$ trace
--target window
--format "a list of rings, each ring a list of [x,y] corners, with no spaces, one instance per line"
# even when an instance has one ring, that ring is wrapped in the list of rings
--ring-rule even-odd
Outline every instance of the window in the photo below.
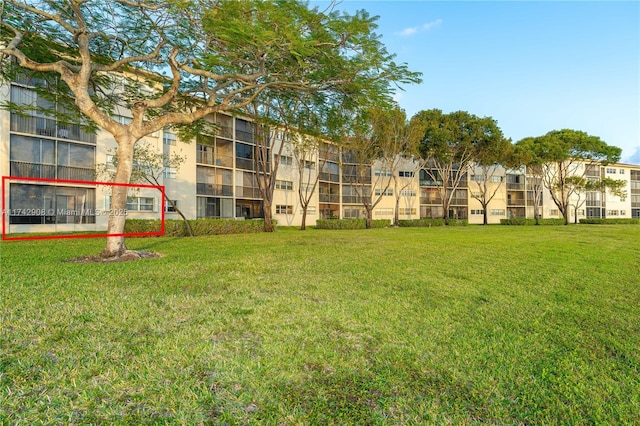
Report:
[[[626,216],[626,210],[620,210],[620,216]]]
[[[311,170],[315,170],[316,165],[314,161],[310,161],[304,160],[304,168]]]
[[[153,212],[157,211],[156,209],[155,198],[151,197],[127,197],[127,205],[126,207],[127,211]]]
[[[471,215],[484,215],[484,210],[482,209],[472,209],[471,211]]]
[[[550,213],[551,216],[558,216],[559,212],[559,210],[557,209],[550,209],[549,213]]]
[[[491,209],[490,211],[490,215],[495,216],[504,216],[505,214],[505,210],[503,209]]]
[[[316,215],[316,207],[314,206],[308,206],[307,209],[307,215]],[[301,216],[303,214],[303,210],[301,208],[300,212]]]
[[[293,207],[290,205],[276,205],[276,214],[293,214]]]
[[[491,176],[491,182],[498,183],[503,181],[503,177],[501,176]]]
[[[375,215],[380,216],[389,216],[393,215],[393,209],[391,208],[379,208],[381,209],[377,209],[374,211]]]
[[[163,178],[166,179],[176,179],[177,173],[177,169],[175,168],[169,167],[165,167],[163,170]]]
[[[399,171],[399,177],[410,178],[414,177],[414,172],[412,171]]]
[[[374,175],[377,176],[391,176],[391,171],[388,169],[375,169],[374,171]]]
[[[470,178],[471,181],[482,182],[484,181],[484,175],[480,175],[473,174]]]
[[[177,137],[175,134],[171,133],[165,129],[163,133],[163,144],[166,145],[171,145],[175,146],[176,144]]]
[[[607,210],[607,216],[618,216],[618,210]]]
[[[416,213],[416,209],[414,208],[399,208],[399,215],[415,215]]]
[[[606,171],[606,173],[611,174],[616,174],[616,169],[614,168],[607,168]]]
[[[411,197],[415,197],[417,194],[418,193],[414,190],[405,190],[401,191],[401,193],[402,196]]]
[[[278,163],[281,165],[291,166],[293,162],[293,160],[291,156],[289,156],[281,155],[279,159],[280,162]]]
[[[623,169],[619,169],[619,174],[621,174],[621,175],[625,174],[625,170]]]
[[[378,196],[392,196],[393,194],[393,189],[390,188],[383,191],[382,189],[378,188],[376,188],[375,191],[375,195]]]
[[[176,212],[176,211],[172,204],[165,200],[165,212]],[[170,200],[176,205],[174,206],[178,207],[178,200]]]
[[[275,189],[286,190],[293,190],[293,181],[276,180],[275,185]]]

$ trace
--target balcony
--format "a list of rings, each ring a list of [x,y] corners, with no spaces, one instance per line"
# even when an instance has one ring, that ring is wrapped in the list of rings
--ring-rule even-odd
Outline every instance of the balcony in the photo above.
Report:
[[[96,144],[96,135],[84,132],[79,125],[56,125],[56,121],[52,119],[42,117],[26,116],[21,116],[12,112],[11,117],[10,130],[14,132],[24,133],[34,135],[78,141],[94,144]]]

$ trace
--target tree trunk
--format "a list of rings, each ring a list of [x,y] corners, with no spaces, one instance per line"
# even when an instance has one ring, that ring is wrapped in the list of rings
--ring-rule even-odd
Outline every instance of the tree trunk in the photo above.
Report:
[[[116,257],[121,256],[126,250],[124,235],[123,237],[126,218],[126,208],[128,187],[113,185],[112,190],[109,221],[107,231],[108,236],[105,248],[101,254],[104,257]],[[116,172],[114,179],[114,183],[129,184],[133,165],[133,146],[136,142],[130,138],[123,141],[118,141],[118,146],[117,150],[118,162]]]
[[[165,192],[165,200],[173,207],[174,211],[180,215],[184,222],[186,226],[187,230],[189,236],[192,237],[194,236],[193,233],[191,226],[189,222],[182,212],[177,207],[175,203],[170,199],[169,198]]]
[[[264,220],[264,232],[274,232],[275,230],[273,223],[272,211],[272,207],[271,202],[265,199],[263,202]]]
[[[399,207],[400,199],[397,195],[395,202],[394,219],[394,226],[399,226]]]
[[[488,214],[487,210],[486,205],[482,205],[483,207],[483,225],[487,225],[488,223]]]
[[[372,209],[366,209],[366,229],[371,229],[372,225]]]
[[[307,210],[307,206],[305,205],[303,205],[302,220],[300,230],[306,230],[306,224]]]

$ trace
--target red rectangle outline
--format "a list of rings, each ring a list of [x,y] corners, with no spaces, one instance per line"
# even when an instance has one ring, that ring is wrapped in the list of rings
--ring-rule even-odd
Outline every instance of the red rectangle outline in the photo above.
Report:
[[[85,238],[126,237],[161,236],[165,234],[165,187],[161,185],[139,184],[108,182],[73,180],[10,176],[2,176],[2,240],[6,241],[29,240],[60,239]],[[107,233],[101,234],[92,234],[54,235],[41,236],[11,237],[6,237],[6,200],[5,193],[7,181],[30,181],[69,184],[92,185],[119,186],[139,188],[149,188],[160,189],[161,193],[161,231],[111,234]]]

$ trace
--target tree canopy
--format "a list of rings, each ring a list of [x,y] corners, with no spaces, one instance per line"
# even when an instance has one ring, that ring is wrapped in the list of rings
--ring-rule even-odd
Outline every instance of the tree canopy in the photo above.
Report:
[[[542,136],[524,138],[517,143],[519,155],[529,165],[535,168],[539,166],[541,179],[544,185],[549,191],[554,202],[565,220],[565,224],[569,223],[570,198],[584,187],[575,183],[575,179],[585,178],[589,166],[594,165],[600,166],[619,161],[622,150],[617,147],[609,145],[598,137],[587,134],[586,132],[568,129],[550,131]]]

